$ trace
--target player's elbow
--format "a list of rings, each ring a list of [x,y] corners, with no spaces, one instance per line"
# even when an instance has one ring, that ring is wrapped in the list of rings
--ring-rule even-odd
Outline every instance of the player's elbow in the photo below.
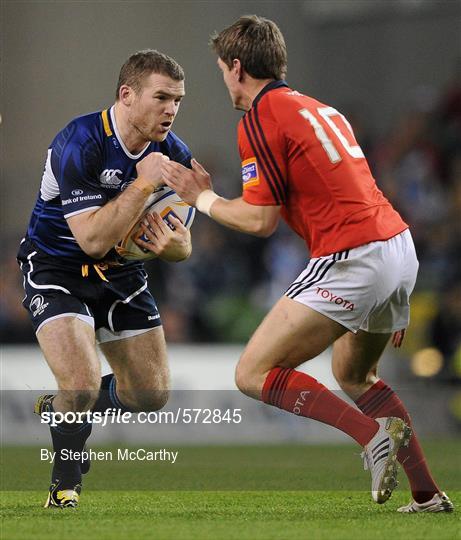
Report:
[[[265,225],[267,226],[260,227],[255,235],[263,238],[267,238],[271,236],[274,232],[276,227],[269,226]]]
[[[73,216],[68,219],[68,223],[74,238],[84,253],[94,259],[102,259],[113,246],[112,240],[112,239],[101,233],[101,226],[94,222],[94,217],[97,211],[91,211]]]
[[[105,257],[109,250],[105,249],[93,249],[91,250],[86,250],[85,253],[94,259],[99,260],[103,259]]]
[[[110,249],[105,245],[99,239],[95,238],[84,238],[77,241],[80,247],[85,254],[94,259],[98,260],[104,258],[107,253]]]
[[[250,233],[254,235],[259,237],[266,238],[272,235],[277,227],[277,221],[265,219],[264,217],[260,217],[252,221]]]

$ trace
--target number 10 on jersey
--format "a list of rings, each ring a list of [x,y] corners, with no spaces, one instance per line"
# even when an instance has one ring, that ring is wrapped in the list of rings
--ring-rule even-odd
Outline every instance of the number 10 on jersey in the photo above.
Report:
[[[365,158],[363,152],[359,145],[351,145],[344,134],[338,126],[331,118],[337,116],[341,119],[345,129],[347,128],[355,139],[353,131],[351,126],[345,117],[338,111],[332,107],[320,107],[316,109],[319,116],[329,126],[339,142],[350,156],[354,158]],[[318,118],[310,111],[304,108],[298,111],[311,125],[317,138],[325,151],[331,163],[336,163],[342,160],[342,159],[333,141],[328,135]]]

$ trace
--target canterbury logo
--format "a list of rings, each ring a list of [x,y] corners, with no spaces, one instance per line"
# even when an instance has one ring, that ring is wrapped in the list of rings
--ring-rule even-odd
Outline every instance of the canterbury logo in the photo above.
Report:
[[[123,181],[116,175],[119,174],[123,174],[121,170],[117,169],[106,169],[101,173],[100,178],[100,182],[104,185],[117,186]]]

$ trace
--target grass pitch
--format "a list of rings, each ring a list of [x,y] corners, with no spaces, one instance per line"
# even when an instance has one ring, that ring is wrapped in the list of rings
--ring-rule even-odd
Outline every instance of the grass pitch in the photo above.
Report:
[[[399,515],[395,509],[409,500],[406,481],[401,470],[401,487],[385,505],[378,506],[370,500],[368,473],[361,470],[357,447],[345,446],[267,446],[263,447],[183,447],[176,464],[116,463],[96,462],[84,483],[80,507],[76,510],[56,510],[41,508],[45,499],[49,465],[37,463],[37,449],[2,449],[2,489],[2,515],[1,540],[16,539],[82,538],[86,540],[157,539],[230,539],[365,539],[384,540],[406,538],[443,540],[461,538],[459,513]],[[461,474],[459,445],[455,440],[424,444],[435,477],[449,494],[458,510],[461,504]],[[27,489],[23,491],[11,490],[13,481],[15,486]],[[35,470],[32,479],[29,471],[32,462]]]

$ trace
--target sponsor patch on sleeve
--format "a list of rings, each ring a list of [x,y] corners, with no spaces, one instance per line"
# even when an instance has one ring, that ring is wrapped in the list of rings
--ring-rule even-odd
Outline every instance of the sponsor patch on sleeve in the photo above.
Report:
[[[252,186],[259,185],[260,181],[259,178],[257,162],[255,156],[242,162],[242,179],[243,189],[246,189]]]

